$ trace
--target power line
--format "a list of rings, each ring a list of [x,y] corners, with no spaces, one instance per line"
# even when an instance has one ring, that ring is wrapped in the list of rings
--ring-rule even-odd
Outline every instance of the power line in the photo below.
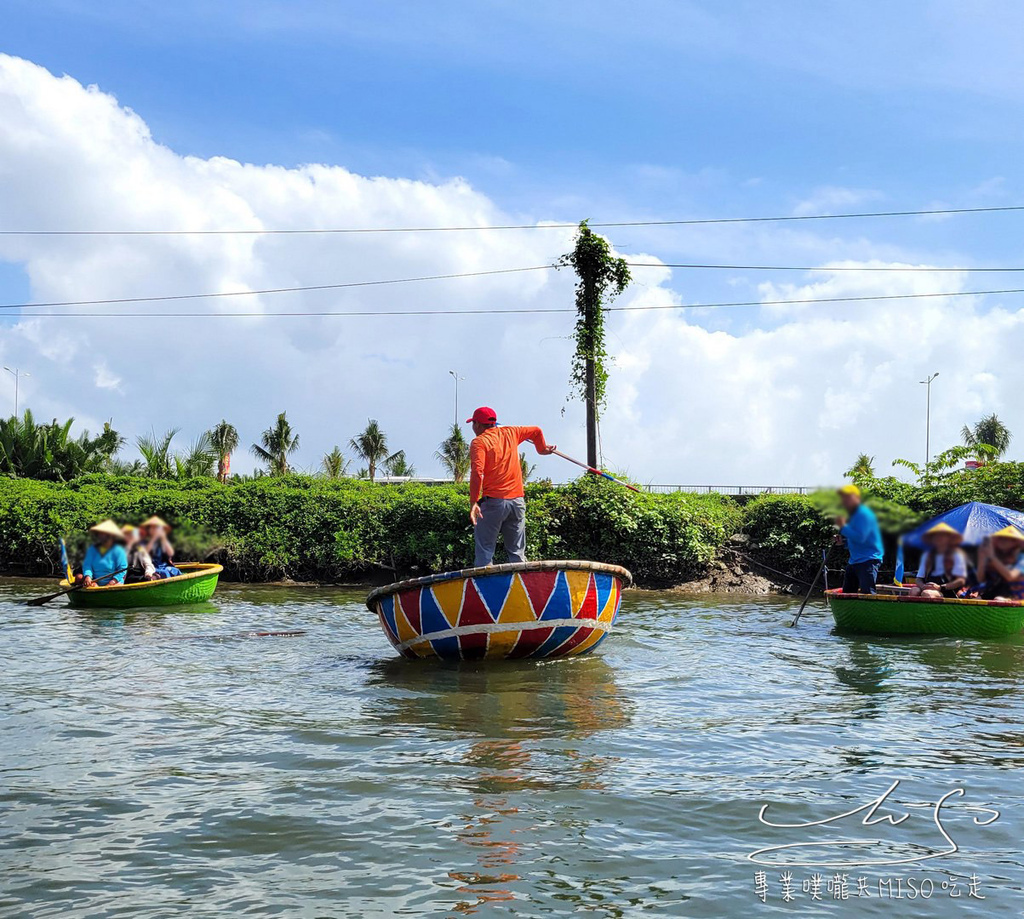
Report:
[[[893,266],[796,266],[762,265],[708,264],[696,263],[626,262],[630,267],[653,268],[706,269],[770,271],[834,272],[845,271],[886,272],[955,272],[959,273],[978,272],[1000,273],[1017,272],[1024,272],[1024,267],[938,267],[916,266],[901,267]]]
[[[149,318],[243,318],[298,317],[383,317],[406,316],[489,316],[494,315],[575,313],[575,307],[556,308],[505,308],[482,310],[450,309],[422,310],[296,311],[283,312],[183,313],[33,313],[29,318],[111,318],[126,319]],[[696,304],[676,304],[608,307],[605,312],[631,312],[776,306],[824,303],[862,302],[993,295],[1024,293],[1024,288],[1003,289],[837,297],[739,301]]]
[[[477,277],[544,270],[554,268],[554,264],[526,267],[489,270],[473,272],[404,278],[340,283],[334,284],[193,294],[99,299],[87,300],[37,302],[17,304],[0,304],[0,309],[16,309],[42,307],[104,305],[232,297],[282,293],[330,290],[453,279]]]
[[[302,292],[311,292],[441,280],[458,279],[548,270],[558,266],[546,265],[402,278],[237,291],[98,299],[0,304],[0,310],[80,306],[91,306],[220,298]],[[889,266],[879,267],[863,266],[815,267],[681,263],[656,263],[626,262],[630,267],[643,268],[714,269],[780,271],[852,271],[913,272],[1024,272],[1024,267],[1010,267],[1000,268],[916,267],[901,268]],[[253,313],[252,315],[271,315],[267,313]],[[180,314],[185,315],[207,315],[203,314]]]
[[[270,229],[258,228],[243,229],[195,230],[186,229],[170,230],[0,230],[0,236],[163,236],[188,235],[212,236],[225,235],[289,235],[462,232],[501,230],[575,229],[579,223],[562,223],[553,222],[528,224],[390,227]],[[589,222],[590,227],[607,228],[655,227],[666,226],[690,226],[719,224],[805,221],[993,213],[1023,211],[1024,205],[998,206],[826,214],[632,221]]]

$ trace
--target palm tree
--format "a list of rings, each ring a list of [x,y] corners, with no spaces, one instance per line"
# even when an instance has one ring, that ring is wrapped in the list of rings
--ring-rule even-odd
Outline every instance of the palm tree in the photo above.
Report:
[[[461,483],[465,480],[470,468],[469,446],[458,424],[453,424],[449,435],[441,444],[435,456],[451,476],[456,484]]]
[[[343,477],[347,472],[351,462],[344,456],[336,444],[332,451],[324,455],[321,465],[322,471],[325,477],[332,479],[337,479]]]
[[[378,465],[385,465],[396,455],[389,453],[387,438],[375,419],[368,419],[368,424],[365,430],[350,440],[350,446],[367,465],[367,476],[372,483],[375,479]]]
[[[230,456],[237,449],[239,442],[238,433],[234,426],[223,420],[209,431],[210,442],[217,455],[217,478],[222,483],[226,481],[230,468]]]
[[[286,418],[286,413],[282,412],[278,415],[276,423],[273,427],[266,429],[261,436],[261,445],[253,444],[250,450],[258,460],[266,465],[269,473],[273,475],[285,475],[289,472],[288,457],[298,449],[299,443],[299,437],[293,433],[292,429]]]
[[[189,450],[184,454],[178,454],[174,455],[175,474],[178,479],[213,476],[215,466],[222,455],[213,446],[210,432],[206,432],[190,445]]]
[[[993,413],[982,418],[972,426],[965,425],[962,429],[962,439],[965,445],[974,449],[982,445],[988,445],[993,448],[992,454],[979,454],[977,458],[982,462],[986,462],[986,456],[990,456],[993,461],[1002,457],[1006,452],[1012,439],[1012,435],[1008,428],[999,420],[997,414]]]
[[[74,418],[62,423],[55,420],[45,424],[37,424],[30,410],[25,410],[23,416],[0,420],[0,474],[49,480],[66,481],[84,473],[109,471],[113,468],[114,456],[124,444],[124,439],[106,422],[102,433],[93,438],[87,430],[73,438],[70,433]]]
[[[398,450],[384,461],[385,468],[389,476],[394,477],[411,477],[415,475],[415,467],[407,461],[407,458],[404,450]]]
[[[862,452],[857,458],[851,468],[844,473],[844,476],[854,479],[865,478],[874,478],[875,474],[874,465],[875,457]]]
[[[528,462],[525,453],[521,452],[519,455],[522,477],[524,482],[528,481],[536,469],[536,465]]]
[[[171,443],[179,429],[175,428],[168,431],[159,439],[153,431],[150,435],[137,437],[136,446],[142,455],[145,475],[154,478],[174,478],[173,458],[170,449]]]

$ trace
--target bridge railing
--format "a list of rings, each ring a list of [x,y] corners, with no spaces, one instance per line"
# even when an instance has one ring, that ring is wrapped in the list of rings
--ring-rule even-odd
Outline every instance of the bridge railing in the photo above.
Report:
[[[765,494],[779,495],[790,494],[807,495],[817,489],[806,486],[776,485],[695,485],[648,484],[640,487],[651,493],[665,493],[682,492],[698,494],[709,494],[714,493],[733,496],[755,496]]]

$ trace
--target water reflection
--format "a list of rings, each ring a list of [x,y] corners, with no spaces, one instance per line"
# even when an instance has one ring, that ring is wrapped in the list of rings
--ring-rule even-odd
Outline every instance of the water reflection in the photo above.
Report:
[[[631,705],[615,681],[614,671],[599,655],[580,659],[545,662],[496,662],[492,664],[447,664],[431,661],[408,661],[396,658],[372,664],[369,682],[393,690],[373,698],[370,707],[383,721],[421,728],[432,728],[498,738],[583,737],[598,731],[625,727],[629,722]]]
[[[102,637],[110,634],[110,630],[138,626],[149,628],[158,628],[162,626],[162,620],[171,620],[175,626],[180,626],[185,618],[194,618],[200,621],[209,619],[221,610],[213,600],[199,603],[178,606],[154,607],[132,610],[97,609],[91,610],[66,607],[55,610],[78,628],[84,637]]]
[[[618,685],[613,670],[601,657],[549,662],[506,662],[489,665],[389,660],[373,667],[371,679],[392,690],[372,708],[378,718],[416,730],[456,732],[468,741],[454,762],[437,763],[436,779],[454,793],[471,794],[472,806],[459,813],[451,829],[457,847],[452,854],[452,863],[466,867],[446,872],[463,898],[453,907],[454,913],[466,915],[494,909],[494,904],[516,899],[516,883],[524,881],[523,853],[517,835],[535,836],[538,823],[531,808],[524,813],[515,803],[523,793],[541,793],[557,789],[604,790],[620,759],[588,749],[584,741],[597,733],[629,727],[633,706]],[[561,739],[555,751],[538,743],[553,738]]]

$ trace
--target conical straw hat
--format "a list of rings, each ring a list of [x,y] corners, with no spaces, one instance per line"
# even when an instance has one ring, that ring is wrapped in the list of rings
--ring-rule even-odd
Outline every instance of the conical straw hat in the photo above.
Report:
[[[963,535],[954,528],[944,522],[940,522],[927,530],[923,535],[924,540],[931,541],[935,536],[944,535],[948,535],[954,537],[959,545],[963,540]]]
[[[168,523],[158,516],[154,515],[140,524],[140,527],[155,526],[160,526],[168,530],[172,529]]]
[[[89,533],[106,535],[110,536],[120,541],[124,541],[125,537],[120,527],[111,519],[107,519],[89,528]]]

